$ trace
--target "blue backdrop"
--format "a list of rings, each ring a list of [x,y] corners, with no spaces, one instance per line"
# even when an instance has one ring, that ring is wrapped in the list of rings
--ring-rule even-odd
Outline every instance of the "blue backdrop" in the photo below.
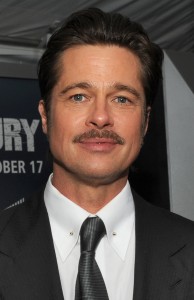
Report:
[[[40,97],[37,80],[4,78],[0,78],[0,89],[1,93],[0,104],[0,208],[3,208],[22,199],[43,184],[48,176],[50,169],[47,158],[48,146],[46,139],[42,132],[40,120],[37,108]]]

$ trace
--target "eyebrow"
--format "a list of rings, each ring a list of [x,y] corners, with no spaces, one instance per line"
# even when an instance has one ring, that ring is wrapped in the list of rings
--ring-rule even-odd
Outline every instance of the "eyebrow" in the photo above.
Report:
[[[140,99],[142,98],[139,92],[134,88],[130,86],[119,83],[115,83],[113,86],[113,88],[119,91],[124,91],[128,92],[132,94],[137,98]]]
[[[123,84],[118,82],[117,82],[112,85],[110,85],[111,88],[116,90],[119,91],[125,91],[130,93],[134,95],[137,99],[141,99],[142,98],[139,92],[134,88],[128,85]],[[75,88],[88,89],[94,88],[96,87],[92,84],[88,82],[78,82],[66,86],[61,92],[62,95]]]
[[[90,83],[86,82],[78,82],[76,83],[75,83],[68,85],[62,90],[60,94],[64,94],[68,92],[68,91],[73,89],[75,88],[88,89],[92,87],[92,85]]]

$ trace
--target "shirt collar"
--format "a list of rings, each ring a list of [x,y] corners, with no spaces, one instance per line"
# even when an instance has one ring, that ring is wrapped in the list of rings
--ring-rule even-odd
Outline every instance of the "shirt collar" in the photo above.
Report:
[[[135,222],[135,214],[134,203],[129,183],[128,181],[125,186],[118,195],[97,213],[97,214],[103,221],[105,225],[108,239],[111,245],[123,261],[124,260],[128,247],[132,232]]]
[[[51,181],[52,177],[51,173],[47,183],[44,194],[45,203],[49,217],[53,239],[56,246],[63,261],[67,258],[78,241],[80,229],[83,222],[86,218],[90,216],[90,213],[86,211],[63,195],[53,186]],[[102,219],[105,225],[107,233],[107,237],[110,244],[120,257],[124,261],[127,250],[134,224],[134,204],[129,183],[127,181],[127,184],[119,194],[96,214],[98,216]]]
[[[83,222],[89,215],[89,213],[80,207],[60,193],[52,184],[51,180],[52,178],[52,173],[49,178],[45,189],[44,194],[45,203],[49,217],[53,239],[56,246],[63,261],[65,260],[75,246],[78,240],[79,234],[80,229]]]

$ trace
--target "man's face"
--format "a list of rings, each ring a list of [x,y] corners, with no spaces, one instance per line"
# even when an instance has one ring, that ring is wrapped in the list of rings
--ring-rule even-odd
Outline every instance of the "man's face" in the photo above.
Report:
[[[117,46],[98,46],[84,45],[66,50],[60,59],[60,76],[58,82],[53,89],[49,117],[49,121],[45,112],[43,102],[40,102],[39,109],[42,118],[43,130],[48,136],[51,150],[54,160],[54,179],[60,179],[71,178],[79,181],[96,185],[111,183],[121,178],[126,178],[128,169],[137,156],[141,148],[142,140],[147,128],[147,122],[145,119],[145,96],[141,80],[140,70],[141,66],[138,57],[128,50]]]

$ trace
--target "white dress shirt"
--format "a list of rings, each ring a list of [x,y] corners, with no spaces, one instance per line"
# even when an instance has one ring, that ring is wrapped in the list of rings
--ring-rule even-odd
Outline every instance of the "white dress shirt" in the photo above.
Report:
[[[132,300],[133,296],[134,276],[135,250],[135,219],[134,204],[129,183],[128,182],[121,192],[96,214],[102,219],[105,225],[107,234],[101,240],[96,250],[96,260],[100,269],[105,282],[108,294],[110,300]],[[80,253],[80,247],[79,234],[81,226],[84,220],[92,215],[80,207],[60,193],[51,183],[52,174],[48,180],[44,194],[45,204],[48,212],[54,244],[64,298],[66,300],[74,300],[75,292],[75,285],[77,276]]]

